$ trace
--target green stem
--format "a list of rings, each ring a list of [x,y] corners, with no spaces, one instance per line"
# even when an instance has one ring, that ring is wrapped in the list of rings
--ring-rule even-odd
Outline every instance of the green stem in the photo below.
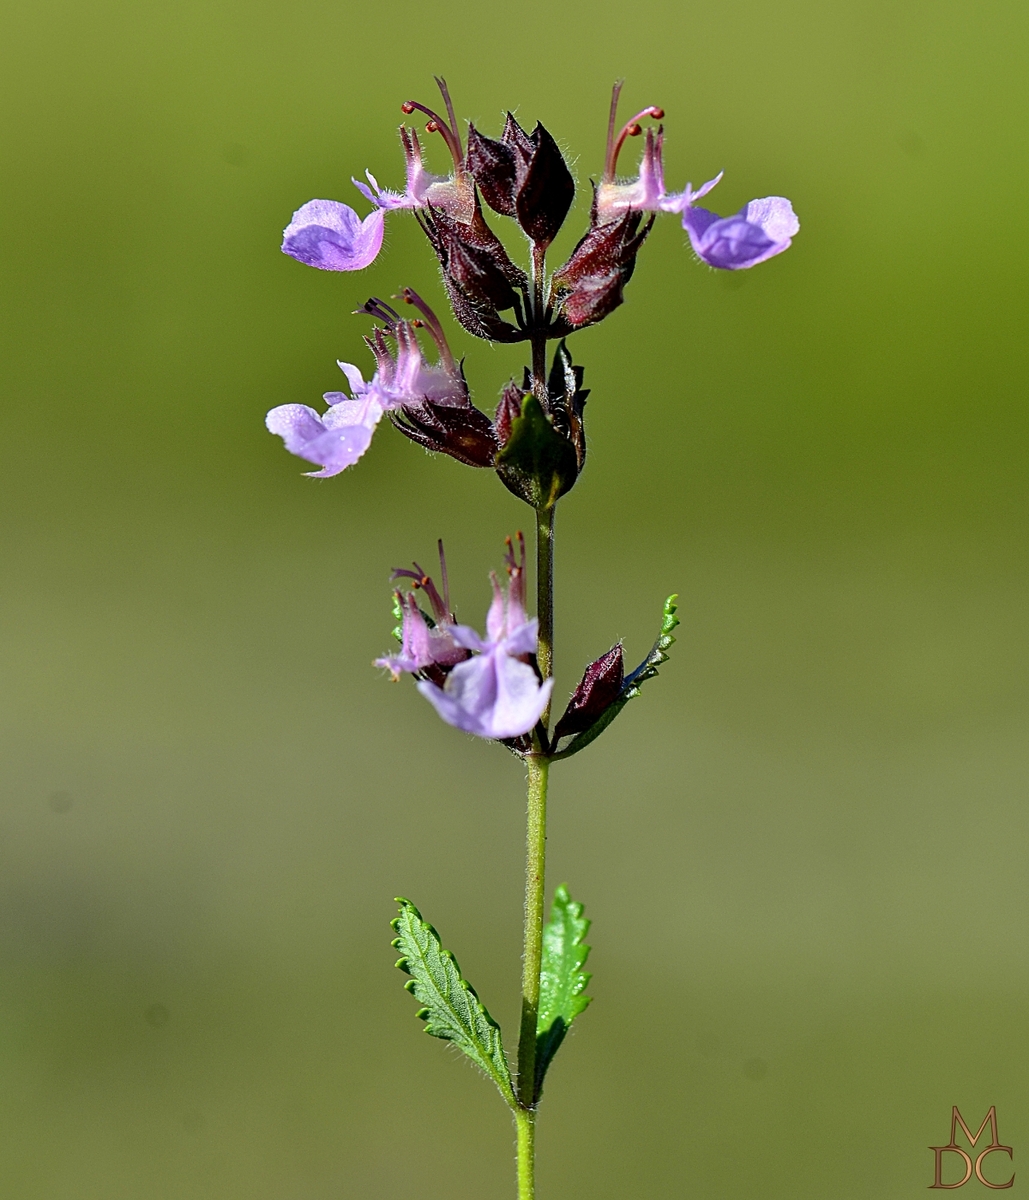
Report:
[[[539,1001],[545,890],[546,809],[549,760],[540,754],[528,757],[528,817],[527,821],[521,1028],[519,1038],[517,1096],[519,1200],[530,1200],[533,1196],[536,1044]]]
[[[553,672],[554,605],[553,601],[554,533],[556,506],[537,511],[537,569],[536,573],[538,633],[537,662],[544,680],[549,679]],[[544,727],[549,729],[550,709],[549,703],[542,717]]]
[[[518,1109],[516,1113],[517,1141],[518,1193],[519,1200],[534,1200],[535,1194],[534,1168],[535,1164],[535,1110]]]
[[[526,756],[528,781],[521,1024],[518,1049],[518,1072],[516,1102],[518,1200],[535,1200],[535,1071],[545,893],[546,812],[549,765],[545,733],[549,729],[550,705],[541,717],[544,737],[534,736],[534,751]],[[538,633],[537,662],[544,681],[553,675],[553,598],[554,506],[537,511],[537,603]],[[541,328],[544,298],[544,250],[533,246],[533,310],[536,329],[532,337],[532,381],[534,394],[546,406],[546,337]]]
[[[517,1126],[518,1200],[533,1200],[535,1193],[534,1179],[535,1157],[535,1088],[536,1050],[545,895],[546,811],[550,760],[537,737],[535,751],[527,756],[528,783],[521,1025],[519,1038],[516,1122]],[[553,555],[554,509],[537,511],[537,613],[539,624],[537,659],[543,679],[551,678],[553,657]],[[549,709],[541,718],[545,730],[549,722]]]
[[[522,1015],[518,1055],[518,1082],[517,1097],[520,1105],[529,1109],[534,1105],[537,1020],[539,1002],[545,886],[546,807],[549,761],[540,755],[528,758],[528,811],[526,849],[526,877],[524,911],[524,936],[522,990]]]

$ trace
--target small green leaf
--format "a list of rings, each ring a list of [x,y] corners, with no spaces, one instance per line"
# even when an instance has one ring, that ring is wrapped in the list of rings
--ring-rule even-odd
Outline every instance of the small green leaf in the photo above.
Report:
[[[392,635],[397,642],[402,644],[403,640],[403,618],[404,614],[399,593],[393,592],[392,612],[393,618],[397,623],[392,631]]]
[[[574,444],[556,429],[537,398],[530,393],[524,397],[520,415],[511,422],[511,434],[496,458],[496,468],[502,480],[509,489],[537,509],[550,508],[575,482],[579,467]]]
[[[535,1098],[539,1098],[547,1069],[563,1040],[573,1020],[589,1005],[592,998],[582,995],[592,975],[582,970],[591,949],[583,941],[591,922],[583,917],[583,905],[571,900],[566,887],[562,885],[557,888],[549,920],[544,928],[538,1016],[535,1075]]]
[[[395,966],[412,976],[405,986],[422,1006],[415,1015],[426,1022],[425,1031],[432,1036],[454,1043],[493,1080],[509,1105],[515,1106],[509,1068],[503,1049],[500,1029],[479,999],[470,984],[464,980],[454,955],[442,948],[437,932],[407,899],[397,897],[401,913],[391,924],[398,936],[391,944],[402,953]]]
[[[639,696],[642,683],[657,676],[660,668],[669,658],[668,650],[676,640],[672,632],[680,624],[677,614],[677,595],[673,594],[665,600],[661,627],[658,639],[642,663],[625,678],[620,695],[600,716],[594,724],[576,736],[565,749],[552,756],[554,760],[570,757],[585,748],[605,730],[631,699]]]

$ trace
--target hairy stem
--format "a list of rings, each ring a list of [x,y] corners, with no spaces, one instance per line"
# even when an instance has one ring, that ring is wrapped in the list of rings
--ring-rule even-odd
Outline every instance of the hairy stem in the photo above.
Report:
[[[540,755],[528,758],[528,813],[526,847],[526,880],[524,910],[524,934],[522,996],[522,1013],[518,1057],[518,1102],[526,1108],[534,1104],[537,1020],[539,1001],[545,878],[546,809],[549,761]]]
[[[532,331],[530,337],[532,356],[532,380],[533,392],[546,411],[547,405],[546,359],[545,264],[545,248],[533,243],[532,252],[532,281],[533,285],[532,308]]]
[[[544,510],[537,510],[537,569],[536,573],[538,632],[537,661],[544,681],[553,675],[554,597],[553,574],[554,556],[555,506]],[[549,729],[550,709],[549,703],[542,717],[543,726]]]
[[[539,1004],[545,888],[546,807],[549,760],[540,754],[528,758],[528,813],[526,847],[526,879],[524,913],[524,936],[521,1025],[518,1052],[517,1110],[519,1200],[531,1200],[534,1193],[534,1118],[537,1021]]]
[[[535,1194],[534,1167],[535,1163],[535,1111],[527,1109],[521,1109],[516,1112],[517,1141],[518,1200],[534,1200]]]
[[[545,893],[546,813],[549,760],[545,731],[549,729],[550,705],[541,717],[544,737],[535,737],[534,752],[527,756],[528,782],[521,1023],[518,1050],[517,1107],[515,1111],[517,1134],[518,1200],[535,1200],[535,1086],[536,1052]],[[537,511],[537,616],[539,625],[537,660],[543,680],[551,678],[553,666],[553,596],[554,506]],[[544,321],[544,250],[534,245],[532,259],[533,286],[532,385],[534,394],[546,408],[547,401],[545,332],[540,328]]]

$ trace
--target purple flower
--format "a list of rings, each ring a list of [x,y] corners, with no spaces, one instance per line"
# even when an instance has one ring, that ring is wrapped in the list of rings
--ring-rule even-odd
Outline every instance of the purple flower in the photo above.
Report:
[[[617,83],[613,91],[604,174],[596,190],[596,208],[599,225],[619,218],[629,211],[661,211],[665,209],[668,199],[664,184],[662,152],[663,144],[663,127],[659,127],[656,135],[648,127],[637,179],[626,182],[618,182],[615,172],[620,151],[627,137],[639,135],[642,131],[639,121],[647,117],[661,118],[665,115],[662,109],[650,106],[634,116],[615,138],[616,109],[621,85]]]
[[[637,113],[615,136],[617,106],[621,87],[620,81],[613,88],[609,121],[604,173],[601,182],[596,188],[595,207],[598,225],[620,219],[626,212],[681,212],[685,206],[706,193],[720,181],[721,174],[693,194],[688,186],[684,193],[669,193],[665,190],[663,166],[663,126],[659,126],[656,133],[648,126],[638,174],[634,180],[619,182],[616,176],[618,157],[627,138],[639,136],[643,130],[640,121],[648,117],[663,119],[665,110],[651,105]]]
[[[387,211],[432,207],[442,209],[464,223],[470,222],[474,214],[474,188],[471,176],[464,170],[460,160],[460,141],[455,131],[452,135],[448,125],[440,121],[438,128],[441,134],[446,127],[445,139],[450,146],[452,137],[458,146],[455,174],[449,177],[433,175],[424,169],[420,143],[415,130],[400,126],[400,133],[406,159],[406,188],[403,194],[380,187],[375,177],[367,170],[368,185],[356,179],[352,181],[362,194],[380,210]]]
[[[384,215],[378,207],[362,221],[353,209],[343,203],[327,200],[312,200],[296,211],[283,236],[282,251],[307,265],[326,270],[341,271],[359,270],[370,265],[378,254],[383,241]]]
[[[403,193],[381,188],[374,176],[366,170],[368,185],[353,178],[353,183],[376,208],[362,221],[353,209],[339,201],[313,200],[299,208],[284,233],[282,251],[307,265],[326,270],[343,271],[363,269],[374,261],[382,247],[385,212],[398,209],[430,207],[443,210],[456,220],[466,223],[473,221],[475,209],[474,181],[463,165],[463,151],[456,119],[445,81],[437,79],[450,119],[449,123],[430,109],[412,100],[401,106],[406,115],[419,110],[430,116],[427,131],[441,134],[454,160],[455,170],[451,177],[436,176],[425,170],[416,130],[399,127],[406,163],[406,189]]]
[[[277,407],[266,415],[266,425],[269,431],[282,437],[286,448],[289,452],[321,466],[322,470],[306,473],[312,477],[322,478],[334,476],[357,461],[368,448],[375,429],[385,410],[365,384],[364,391],[357,399],[350,399],[339,393],[325,394],[331,408],[321,416],[306,405],[290,404]],[[345,371],[350,364],[340,364]]]
[[[519,534],[520,561],[515,558],[510,542],[506,562],[509,579],[506,595],[495,575],[491,574],[493,598],[487,617],[487,637],[482,639],[472,627],[454,624],[447,597],[439,599],[439,610],[448,617],[430,630],[423,614],[415,615],[409,603],[404,606],[403,643],[400,655],[377,660],[376,664],[394,672],[408,671],[419,676],[418,688],[448,724],[488,739],[516,738],[532,730],[549,702],[553,680],[541,682],[530,660],[537,648],[537,621],[526,616],[524,601],[524,542]],[[431,587],[431,581],[406,570],[393,573],[416,578],[416,587]],[[454,661],[457,654],[464,653],[463,661]]]
[[[292,404],[277,407],[266,414],[267,429],[283,438],[287,451],[321,466],[321,471],[307,473],[314,477],[332,477],[357,461],[367,449],[376,426],[385,412],[407,406],[419,407],[428,402],[436,406],[470,407],[467,385],[449,349],[438,321],[418,295],[408,289],[404,294],[427,315],[422,323],[431,333],[440,351],[440,362],[434,365],[427,364],[416,336],[414,323],[401,319],[395,311],[378,301],[370,301],[363,310],[386,321],[387,329],[376,329],[368,342],[378,365],[372,380],[366,383],[358,366],[340,361],[339,365],[348,379],[353,397],[338,391],[323,395],[330,407],[322,416],[306,405]],[[395,356],[386,341],[387,335],[397,343]]]
[[[444,591],[442,596],[430,577],[415,562],[414,570],[398,569],[393,572],[392,579],[404,577],[412,579],[414,588],[424,590],[434,615],[431,623],[419,607],[413,593],[404,594],[397,590],[395,596],[402,617],[400,654],[375,659],[374,665],[389,670],[395,682],[402,672],[437,678],[442,683],[449,669],[470,656],[470,652],[455,641],[453,635],[455,619],[450,609],[443,541],[439,541],[439,554]]]
[[[783,197],[773,196],[751,201],[735,215],[723,218],[705,209],[687,205],[683,213],[683,223],[697,256],[712,267],[731,270],[748,268],[782,252],[790,246],[792,238],[799,230],[799,222],[789,201]]]
[[[662,155],[664,130],[659,126],[656,134],[648,127],[638,175],[633,181],[619,182],[616,177],[617,160],[625,139],[642,133],[641,120],[647,117],[663,118],[663,110],[651,106],[636,114],[615,137],[617,103],[621,85],[616,83],[612,97],[604,175],[595,192],[594,219],[599,228],[624,218],[627,212],[679,212],[696,255],[715,268],[734,270],[750,267],[787,249],[800,224],[788,200],[776,196],[752,201],[736,215],[723,219],[694,204],[713,189],[723,177],[721,172],[694,192],[690,183],[682,193],[669,193],[665,190]]]
[[[474,656],[451,669],[442,688],[427,679],[419,682],[418,689],[448,724],[488,739],[515,738],[532,730],[549,702],[554,680],[541,681],[527,659],[537,650],[538,622],[525,616],[523,593],[524,550],[521,565],[516,565],[512,554],[508,557],[509,587],[506,598],[495,575],[491,575],[494,598],[487,616],[487,636],[484,640],[468,626],[454,626],[453,637],[458,644],[476,652]]]

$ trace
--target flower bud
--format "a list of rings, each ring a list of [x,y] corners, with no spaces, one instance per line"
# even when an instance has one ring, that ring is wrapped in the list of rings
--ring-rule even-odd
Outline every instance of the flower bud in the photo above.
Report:
[[[563,340],[555,354],[549,378],[546,399],[542,400],[530,391],[528,375],[521,389],[512,380],[504,390],[494,418],[494,427],[500,446],[495,466],[502,481],[514,494],[537,509],[549,508],[574,485],[585,461],[585,440],[582,420],[583,408],[588,392],[581,388],[583,370],[572,363],[571,356]]]
[[[635,270],[636,255],[653,226],[653,216],[640,228],[644,214],[630,209],[617,220],[599,223],[595,195],[589,229],[568,260],[554,275],[555,316],[554,328],[563,334],[601,321],[623,302],[623,288]]]
[[[523,302],[529,286],[526,274],[512,262],[502,244],[485,222],[478,207],[471,223],[458,222],[444,211],[433,208],[419,218],[440,263],[455,316],[465,329],[477,337],[498,342],[518,342],[528,337],[528,333],[502,318],[500,312],[513,309],[520,326],[525,306]]]
[[[490,208],[501,215],[514,218],[516,214],[517,170],[514,150],[506,142],[490,138],[482,134],[470,123],[467,138],[466,168],[472,174],[483,198]]]
[[[514,421],[521,416],[523,398],[528,389],[518,387],[513,380],[504,387],[494,418],[494,425],[495,433],[500,445],[505,445],[510,438]]]
[[[488,416],[473,406],[461,407],[438,404],[427,401],[421,404],[411,404],[389,414],[392,423],[406,436],[428,450],[442,452],[467,465],[475,467],[493,467],[499,445],[493,426]]]
[[[573,364],[572,358],[563,339],[556,350],[548,381],[548,393],[549,409],[555,428],[571,442],[575,451],[578,473],[583,469],[586,455],[586,446],[582,412],[590,390],[582,388],[584,368]]]
[[[581,679],[554,731],[553,740],[555,745],[560,738],[580,733],[588,729],[613,704],[618,700],[622,692],[624,667],[622,647],[620,643],[610,651],[587,666]]]
[[[490,139],[470,126],[465,166],[474,178],[485,201],[493,210],[505,216],[516,218],[524,232],[539,248],[545,248],[553,240],[564,221],[574,199],[575,187],[573,178],[555,141],[540,123],[529,136],[509,112],[501,140]]]

